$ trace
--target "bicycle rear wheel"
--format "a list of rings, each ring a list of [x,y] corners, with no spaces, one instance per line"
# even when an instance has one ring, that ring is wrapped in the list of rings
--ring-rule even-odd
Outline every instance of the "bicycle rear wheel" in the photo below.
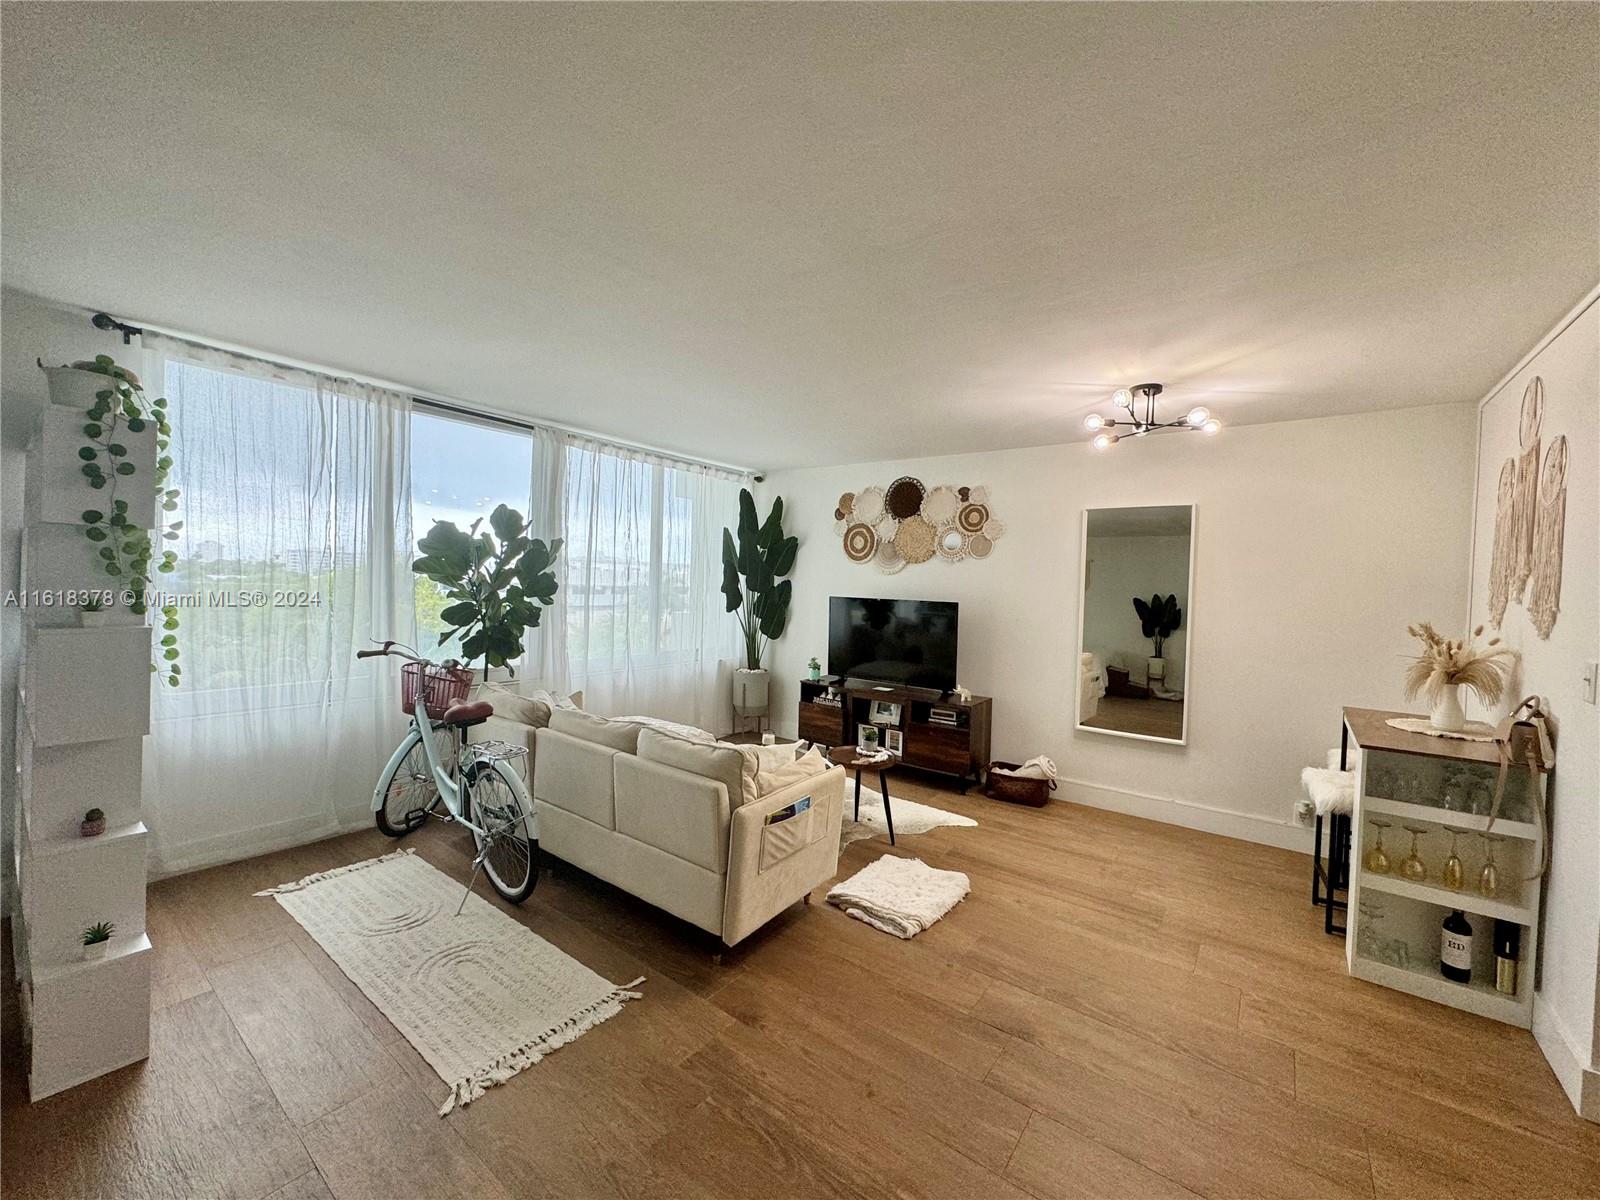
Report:
[[[478,850],[484,857],[484,871],[499,894],[511,903],[520,903],[532,893],[537,882],[537,843],[531,836],[531,812],[525,799],[525,792],[513,768],[505,762],[478,761],[472,764],[465,775],[470,799],[470,821],[486,832],[473,834]]]

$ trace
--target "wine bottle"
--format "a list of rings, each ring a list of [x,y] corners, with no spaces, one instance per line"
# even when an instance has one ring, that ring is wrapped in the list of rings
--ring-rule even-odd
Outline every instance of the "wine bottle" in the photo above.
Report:
[[[1473,929],[1461,910],[1455,910],[1443,920],[1441,942],[1441,972],[1444,977],[1463,984],[1470,982],[1473,955],[1472,950]]]
[[[1518,990],[1518,960],[1520,949],[1520,926],[1510,921],[1496,920],[1494,930],[1496,989],[1503,994],[1515,996]]]

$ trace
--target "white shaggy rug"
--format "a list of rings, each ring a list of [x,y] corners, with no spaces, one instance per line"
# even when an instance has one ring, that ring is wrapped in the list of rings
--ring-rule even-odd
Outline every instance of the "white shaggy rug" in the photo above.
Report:
[[[903,858],[886,854],[829,891],[826,901],[843,909],[849,916],[898,937],[909,940],[945,915],[970,892],[970,880],[964,873],[932,868],[916,858]]]
[[[458,916],[464,888],[407,849],[304,878],[257,894],[272,897],[295,918],[453,1090],[440,1115],[483,1094],[620,1011],[623,1001],[641,997],[631,989],[644,979],[619,987],[601,977],[473,893]]]
[[[840,850],[854,842],[878,836],[887,837],[888,826],[883,813],[882,798],[878,791],[863,785],[859,821],[854,819],[855,806],[853,780],[846,780]],[[890,800],[896,837],[921,834],[945,826],[976,827],[979,822],[970,818],[896,796],[891,783]]]

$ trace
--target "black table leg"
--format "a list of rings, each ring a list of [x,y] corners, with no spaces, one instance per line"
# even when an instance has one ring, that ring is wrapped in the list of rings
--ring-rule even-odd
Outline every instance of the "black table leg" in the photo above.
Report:
[[[886,775],[880,771],[879,776],[880,791],[891,845],[895,845],[895,836],[893,826],[889,792],[886,783]]]
[[[855,773],[855,794],[854,819],[859,822],[859,814],[861,798],[861,772],[858,768]]]

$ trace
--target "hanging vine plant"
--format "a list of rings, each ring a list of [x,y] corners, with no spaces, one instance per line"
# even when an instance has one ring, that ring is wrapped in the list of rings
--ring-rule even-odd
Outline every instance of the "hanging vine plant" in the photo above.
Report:
[[[107,386],[96,391],[81,431],[86,442],[78,451],[82,472],[92,488],[105,493],[105,507],[85,510],[81,515],[87,539],[96,546],[106,574],[120,587],[133,614],[147,613],[152,571],[169,574],[176,566],[177,550],[163,547],[158,558],[152,532],[129,521],[129,503],[117,493],[136,486],[153,486],[161,514],[177,512],[179,491],[165,487],[173,461],[169,453],[171,434],[166,398],[147,399],[137,376],[104,354],[94,359],[71,364],[74,368],[106,376]],[[178,687],[181,675],[177,607],[169,604],[161,609],[161,634],[155,648],[159,658],[150,665],[171,686]],[[153,478],[146,484],[121,437],[141,433],[154,426],[157,454]],[[177,542],[184,522],[167,518],[158,526],[163,542]]]

